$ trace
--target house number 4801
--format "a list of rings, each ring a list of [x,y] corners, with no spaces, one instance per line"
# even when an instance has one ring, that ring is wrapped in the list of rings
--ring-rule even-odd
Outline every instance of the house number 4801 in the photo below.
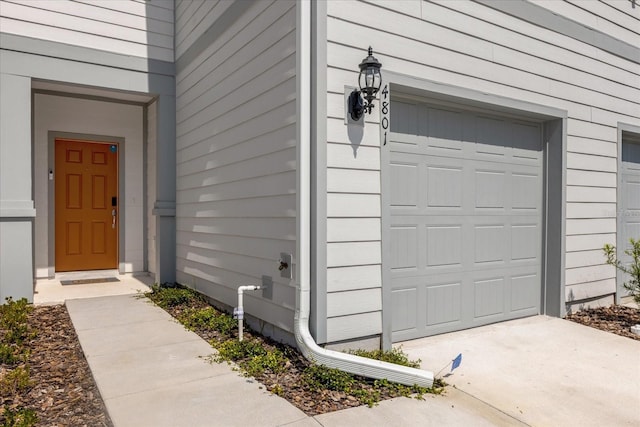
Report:
[[[381,105],[381,117],[380,121],[381,131],[381,140],[383,141],[383,145],[386,145],[388,136],[389,128],[389,119],[390,113],[389,96],[388,85],[385,85],[381,93],[381,97],[380,101]]]

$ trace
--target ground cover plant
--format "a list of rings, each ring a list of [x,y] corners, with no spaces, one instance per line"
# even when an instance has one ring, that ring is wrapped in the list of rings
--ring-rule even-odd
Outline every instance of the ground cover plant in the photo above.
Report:
[[[27,303],[26,299],[17,300],[7,299],[6,303],[0,306],[0,427],[58,426],[112,426],[109,419],[65,307],[61,305],[35,307]]]
[[[146,296],[168,312],[185,326],[209,342],[218,352],[209,358],[214,363],[231,363],[241,374],[255,379],[271,392],[286,399],[310,416],[362,405],[372,406],[382,400],[401,396],[421,398],[428,393],[441,394],[445,384],[437,379],[432,389],[415,386],[411,387],[382,380],[373,380],[309,362],[295,348],[269,339],[245,326],[244,341],[239,341],[237,335],[237,321],[227,314],[213,307],[198,293],[182,287],[155,287]],[[419,361],[411,361],[399,348],[389,351],[355,351],[357,355],[413,367],[419,367]]]

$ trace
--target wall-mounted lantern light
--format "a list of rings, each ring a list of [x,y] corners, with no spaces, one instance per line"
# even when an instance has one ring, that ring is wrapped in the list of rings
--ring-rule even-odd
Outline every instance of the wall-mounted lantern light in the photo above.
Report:
[[[360,90],[353,90],[350,95],[348,103],[350,116],[355,121],[359,120],[363,115],[365,111],[370,114],[374,106],[373,101],[381,86],[381,74],[380,70],[382,65],[373,55],[373,49],[369,47],[368,52],[368,56],[359,64],[360,72],[358,80]]]

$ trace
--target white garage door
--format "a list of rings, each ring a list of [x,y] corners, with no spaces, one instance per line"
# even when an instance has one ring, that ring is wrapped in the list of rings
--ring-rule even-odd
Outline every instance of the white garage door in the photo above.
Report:
[[[392,339],[397,341],[463,329],[504,320],[539,314],[541,298],[541,269],[543,160],[541,127],[538,123],[407,102],[392,102],[389,176],[390,182],[389,231],[390,257],[384,261],[391,281]]]
[[[622,217],[622,228],[618,245],[623,249],[619,253],[622,262],[626,264],[631,264],[631,257],[622,252],[626,249],[631,249],[629,238],[640,239],[640,136],[634,139],[628,138],[623,139],[622,148],[621,179],[621,200],[619,200]],[[619,282],[621,295],[625,295],[629,293],[620,285],[624,282],[629,280],[629,276],[624,274],[619,273]]]

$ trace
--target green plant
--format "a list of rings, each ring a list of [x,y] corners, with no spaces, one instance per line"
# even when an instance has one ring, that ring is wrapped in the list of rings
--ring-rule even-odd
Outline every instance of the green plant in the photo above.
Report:
[[[14,394],[19,390],[26,389],[32,385],[29,375],[29,366],[21,366],[12,370],[8,370],[2,373],[2,377],[0,377],[0,395],[10,395]]]
[[[201,328],[217,331],[225,335],[230,336],[233,330],[237,329],[238,325],[237,320],[226,314],[220,312],[211,306],[200,309],[188,309],[181,313],[178,320],[189,330],[194,330]]]
[[[12,346],[4,343],[0,343],[0,364],[7,365],[14,364],[17,360],[15,356],[15,348]]]
[[[607,244],[603,247],[603,250],[607,259],[607,264],[611,265],[630,276],[629,280],[623,283],[624,288],[628,290],[636,303],[640,305],[640,239],[636,240],[632,238],[629,241],[631,245],[631,248],[624,251],[625,254],[631,257],[631,263],[628,265],[623,264],[618,258],[616,254],[616,249],[613,245]]]
[[[1,340],[7,344],[13,343],[20,344],[26,339],[30,338],[33,334],[29,332],[28,317],[29,313],[33,310],[33,306],[29,304],[25,297],[15,302],[11,297],[7,297],[6,304],[0,306],[0,328],[4,330],[4,335]]]
[[[35,410],[28,408],[17,408],[13,410],[6,405],[3,410],[0,414],[4,414],[4,419],[2,427],[31,427],[37,425],[38,419]]]
[[[324,365],[313,364],[304,369],[303,378],[305,382],[310,388],[315,390],[324,389],[346,392],[350,392],[355,382],[354,376],[346,372],[334,368],[330,368]]]
[[[359,350],[351,351],[351,354],[367,358],[374,359],[386,362],[405,366],[415,368],[420,368],[420,359],[413,361],[409,360],[408,355],[403,352],[401,348],[393,348],[390,350],[374,350],[370,351],[366,350]]]
[[[165,287],[156,285],[152,287],[152,291],[146,294],[151,300],[159,306],[166,309],[167,308],[189,303],[195,300],[201,300],[202,297],[194,291],[190,289],[182,287]]]
[[[370,407],[375,406],[381,399],[381,395],[379,391],[375,389],[367,389],[362,388],[356,389],[351,391],[351,394],[358,399],[361,403],[365,404]]]
[[[276,375],[282,373],[286,368],[288,361],[281,350],[275,349],[266,352],[265,354],[260,354],[253,357],[246,362],[242,364],[243,370],[244,368],[248,376],[257,377],[262,375],[267,371]]]
[[[27,362],[29,355],[29,350],[21,345],[0,343],[0,364],[7,365],[13,365],[22,362]]]
[[[265,348],[259,342],[251,340],[239,341],[234,339],[230,339],[221,343],[212,340],[211,345],[218,350],[218,354],[214,356],[214,361],[219,363],[223,361],[231,362],[232,361],[239,361],[248,357],[253,357],[266,354],[267,352]]]
[[[273,385],[270,391],[274,394],[278,396],[283,396],[284,392],[284,391],[283,387],[279,384],[274,384],[276,385]]]

